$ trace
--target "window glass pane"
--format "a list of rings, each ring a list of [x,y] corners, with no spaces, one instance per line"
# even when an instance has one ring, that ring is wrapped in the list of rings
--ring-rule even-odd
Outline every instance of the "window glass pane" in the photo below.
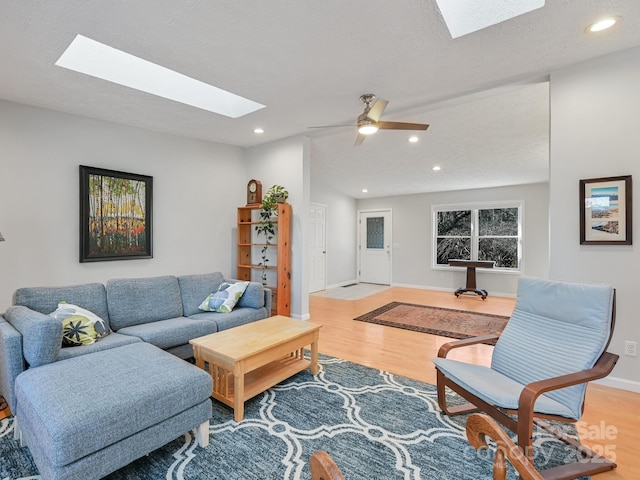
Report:
[[[437,264],[441,264],[448,265],[448,259],[458,259],[471,260],[471,239],[467,237],[450,238],[437,238]]]
[[[479,236],[518,236],[518,208],[498,208],[496,209],[482,209],[478,211],[479,225]]]
[[[367,221],[366,244],[369,249],[384,249],[384,217],[370,217],[366,219]]]
[[[485,261],[494,261],[496,267],[509,268],[518,268],[518,238],[480,238],[479,243],[478,260]]]
[[[471,236],[471,210],[465,210],[463,211],[445,211],[437,212],[437,236]]]

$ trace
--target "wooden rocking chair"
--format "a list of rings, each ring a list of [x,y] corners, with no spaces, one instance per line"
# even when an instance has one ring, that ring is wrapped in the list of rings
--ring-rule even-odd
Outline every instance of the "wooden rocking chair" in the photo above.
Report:
[[[521,480],[544,480],[544,477],[536,470],[534,466],[523,452],[499,426],[493,419],[485,415],[477,414],[472,414],[467,421],[466,426],[467,436],[470,444],[477,450],[483,448],[488,448],[487,437],[495,442],[496,446],[496,453],[493,463],[493,480],[505,480],[507,471],[506,464],[506,459],[510,462],[519,474]]]
[[[615,289],[605,285],[591,285],[544,280],[522,277],[519,282],[516,307],[502,334],[479,337],[448,343],[441,347],[434,361],[437,371],[437,390],[439,406],[448,415],[482,411],[513,432],[517,434],[518,446],[532,464],[533,456],[533,423],[578,449],[583,458],[579,461],[540,471],[542,478],[558,480],[570,479],[611,470],[616,467],[615,463],[589,450],[573,439],[552,428],[544,419],[575,423],[582,416],[587,382],[605,377],[612,371],[619,357],[606,351],[613,333],[615,318]],[[470,364],[446,358],[451,349],[497,339],[490,367]],[[446,388],[450,388],[469,402],[463,405],[451,406],[447,405]]]

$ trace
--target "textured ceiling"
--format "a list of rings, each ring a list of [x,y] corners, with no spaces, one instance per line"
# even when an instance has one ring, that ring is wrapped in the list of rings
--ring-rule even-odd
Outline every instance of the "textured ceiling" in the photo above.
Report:
[[[425,191],[545,181],[548,158],[548,104],[545,84],[532,84],[556,68],[640,44],[640,1],[548,0],[543,8],[453,40],[433,0],[325,0],[321,2],[298,0],[135,1],[116,0],[36,1],[7,0],[0,3],[0,98],[47,108],[185,136],[246,147],[299,134],[312,136],[312,173],[356,198],[365,185],[374,196]],[[267,105],[264,109],[238,119],[231,119],[53,66],[77,33]],[[358,96],[372,92],[390,101],[382,119],[425,122],[432,125],[417,144],[408,145],[406,132],[381,131],[354,149],[355,131],[341,129],[309,130],[309,126],[352,123],[363,108]],[[611,31],[595,35],[583,34],[585,26],[604,13],[623,16],[623,22]],[[438,177],[430,169],[435,162],[444,165]],[[260,137],[252,132],[258,125],[266,130]],[[517,82],[519,87],[494,90]]]

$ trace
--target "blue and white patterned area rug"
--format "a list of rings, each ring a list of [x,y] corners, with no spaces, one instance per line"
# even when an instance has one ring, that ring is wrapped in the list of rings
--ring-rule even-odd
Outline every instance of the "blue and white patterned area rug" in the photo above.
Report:
[[[173,479],[224,480],[311,479],[307,460],[318,449],[328,450],[347,480],[401,479],[492,480],[492,452],[477,453],[468,444],[465,433],[466,416],[448,417],[439,410],[434,386],[330,357],[320,356],[320,374],[315,377],[306,370],[245,403],[245,420],[236,424],[231,409],[214,400],[210,431],[210,446],[204,450],[196,446],[193,431],[107,477],[111,479]],[[13,417],[0,420],[0,480],[40,479],[27,448],[21,448],[13,438]],[[536,432],[536,463],[540,469],[576,459],[575,455],[545,433]],[[511,470],[508,478],[517,478]]]

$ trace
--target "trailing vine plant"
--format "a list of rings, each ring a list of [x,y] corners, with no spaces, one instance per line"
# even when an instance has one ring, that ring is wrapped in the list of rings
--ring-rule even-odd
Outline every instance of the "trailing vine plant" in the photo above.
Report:
[[[278,185],[274,185],[266,192],[259,211],[259,223],[255,226],[255,230],[259,236],[263,235],[265,242],[261,249],[261,260],[258,265],[262,267],[261,281],[263,285],[267,286],[267,272],[269,265],[268,250],[272,242],[276,235],[276,225],[273,218],[278,216],[278,203],[284,202],[288,197],[288,193],[284,187]]]

